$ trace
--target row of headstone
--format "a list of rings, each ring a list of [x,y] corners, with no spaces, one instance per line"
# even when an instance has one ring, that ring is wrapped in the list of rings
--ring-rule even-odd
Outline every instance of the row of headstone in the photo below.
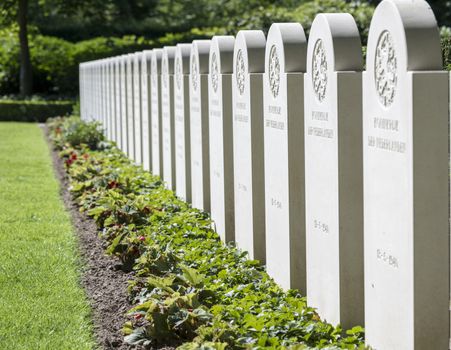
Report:
[[[384,0],[375,11],[369,33],[365,72],[359,34],[355,21],[350,14],[318,14],[313,23],[308,42],[300,23],[272,24],[267,37],[259,30],[241,30],[236,37],[223,36],[81,64],[80,69],[81,114],[83,119],[100,121],[105,129],[106,136],[138,164],[162,178],[176,194],[197,208],[211,213],[217,232],[225,242],[235,241],[239,247],[266,264],[268,272],[283,288],[298,288],[326,321],[346,327],[365,324],[367,344],[377,349],[448,349],[449,329],[450,271],[449,250],[448,133],[449,75],[442,70],[439,32],[432,10],[424,0]]]

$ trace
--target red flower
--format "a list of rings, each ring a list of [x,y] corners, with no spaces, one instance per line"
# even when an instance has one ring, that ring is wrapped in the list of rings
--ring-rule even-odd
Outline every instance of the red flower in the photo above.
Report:
[[[65,161],[66,166],[70,167],[69,166],[73,163],[73,160],[70,158]]]
[[[117,182],[113,180],[114,181],[112,181],[108,183],[108,187],[109,189],[116,188],[118,187],[118,183]]]
[[[145,237],[141,235],[141,236],[138,237],[138,240],[143,241],[145,241]]]
[[[89,154],[85,153],[84,152],[83,157],[84,159],[88,159],[89,158]]]
[[[70,159],[74,161],[77,160],[77,154],[75,153],[71,153],[70,158]]]
[[[134,317],[135,320],[138,320],[142,318],[144,316],[141,314],[135,314]]]

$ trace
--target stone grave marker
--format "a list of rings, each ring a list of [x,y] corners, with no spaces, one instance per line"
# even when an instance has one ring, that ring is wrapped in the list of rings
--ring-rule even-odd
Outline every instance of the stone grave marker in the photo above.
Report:
[[[175,161],[174,128],[174,69],[175,47],[165,46],[163,49],[162,62],[161,85],[161,89],[162,129],[163,165],[163,178],[166,184],[169,189],[175,190],[176,186],[175,177]]]
[[[275,23],[270,28],[266,44],[265,57],[265,71],[263,83],[264,99],[264,148],[266,247],[266,264],[268,273],[285,289],[296,288],[305,294],[306,288],[305,254],[305,236],[304,145],[303,129],[304,115],[304,105],[303,86],[306,63],[306,55],[307,43],[303,28],[299,23]]]
[[[119,62],[120,69],[120,74],[121,96],[121,112],[122,110],[121,119],[121,132],[122,136],[121,149],[125,154],[128,154],[128,131],[127,124],[128,120],[127,115],[128,111],[127,102],[128,102],[127,91],[126,64],[127,56],[125,55],[120,56],[120,64]]]
[[[152,51],[150,50],[146,50],[142,52],[141,61],[141,88],[142,126],[142,149],[143,169],[147,171],[151,170],[151,106],[150,99],[151,101],[150,74],[150,63]]]
[[[194,40],[192,44],[190,63],[190,125],[191,159],[191,189],[192,203],[193,207],[206,211],[210,211],[210,187],[209,164],[209,137],[208,114],[208,80],[209,62],[210,40]]]
[[[365,327],[366,343],[376,349],[449,349],[449,271],[448,114],[448,74],[442,70],[442,63],[439,33],[434,15],[426,0],[403,1],[383,0],[375,10],[369,33],[366,68],[363,78],[364,233],[365,299]]]
[[[175,175],[176,189],[176,195],[189,203],[191,200],[191,168],[190,145],[190,115],[189,92],[190,83],[189,79],[191,48],[192,44],[177,44],[176,49],[174,68],[174,130],[175,140],[174,144],[175,152],[175,165],[176,171]]]
[[[345,329],[364,323],[363,238],[363,184],[361,72],[363,68],[362,53],[358,28],[351,14],[318,14],[314,20],[310,31],[307,58],[307,73],[304,86],[305,100],[305,169],[307,260],[307,299],[309,304],[317,309],[321,317],[334,324],[340,323]]]
[[[133,54],[133,85],[134,107],[134,159],[136,164],[142,164],[142,119],[141,114],[142,110],[141,99],[141,86],[142,88],[141,79],[141,70],[142,52],[137,52]]]
[[[161,117],[161,62],[163,49],[152,49],[151,66],[151,131],[152,129],[151,138],[152,164],[152,168],[151,170],[154,175],[162,176],[163,167],[162,166],[162,158]]]
[[[210,161],[210,196],[211,216],[214,222],[216,231],[224,242],[235,241],[234,205],[233,166],[233,127],[232,94],[233,54],[235,40],[233,36],[214,36],[211,41],[209,60],[208,92],[209,100],[209,139]]]
[[[127,54],[126,65],[126,70],[127,92],[127,126],[128,134],[127,138],[128,142],[127,150],[127,154],[130,159],[135,160],[135,139],[134,112],[134,101],[133,66],[133,54]]]
[[[243,30],[238,32],[235,42],[233,61],[234,72],[232,81],[233,99],[233,140],[235,219],[235,239],[238,247],[247,251],[252,259],[257,259],[264,263],[265,259],[265,206],[263,136],[263,78],[265,58],[265,48],[266,40],[263,32],[258,30]]]
[[[119,149],[121,147],[122,137],[120,119],[122,114],[121,105],[121,97],[120,74],[120,60],[119,56],[114,58],[115,92],[115,109],[116,107],[115,122],[116,143]]]

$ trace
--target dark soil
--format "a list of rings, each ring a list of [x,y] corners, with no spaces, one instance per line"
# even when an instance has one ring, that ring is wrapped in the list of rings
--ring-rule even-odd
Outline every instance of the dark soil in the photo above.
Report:
[[[48,137],[48,131],[46,126],[42,125],[52,156],[55,174],[61,185],[60,192],[66,208],[71,215],[73,226],[78,239],[80,253],[83,264],[81,282],[86,291],[91,306],[95,337],[101,349],[112,349],[125,350],[142,348],[125,344],[122,328],[126,320],[125,314],[132,306],[128,299],[127,282],[133,277],[133,272],[124,272],[121,268],[121,264],[118,258],[105,254],[106,245],[98,236],[98,232],[95,222],[84,213],[80,212],[69,191],[69,184],[63,163],[54,149]],[[164,346],[157,349],[170,350],[175,348]]]

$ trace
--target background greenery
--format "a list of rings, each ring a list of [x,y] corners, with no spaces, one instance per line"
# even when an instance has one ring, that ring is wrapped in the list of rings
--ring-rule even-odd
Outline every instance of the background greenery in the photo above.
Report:
[[[253,0],[247,1],[231,0],[33,0],[29,0],[29,28],[30,50],[33,72],[33,92],[38,93],[76,96],[78,92],[78,66],[80,62],[182,42],[189,42],[196,38],[210,37],[214,34],[228,34],[235,35],[239,29],[261,29],[266,31],[273,22],[293,21],[301,22],[307,32],[316,14],[322,12],[350,12],[354,17],[360,30],[363,44],[365,46],[369,26],[374,8],[380,0],[361,1],[353,0]],[[15,94],[19,88],[19,57],[18,28],[13,19],[15,15],[10,8],[0,6],[0,94]],[[429,0],[441,27],[451,26],[451,0]],[[445,65],[449,67],[451,60],[451,30],[445,27],[442,31]],[[4,0],[13,3],[17,0]]]

